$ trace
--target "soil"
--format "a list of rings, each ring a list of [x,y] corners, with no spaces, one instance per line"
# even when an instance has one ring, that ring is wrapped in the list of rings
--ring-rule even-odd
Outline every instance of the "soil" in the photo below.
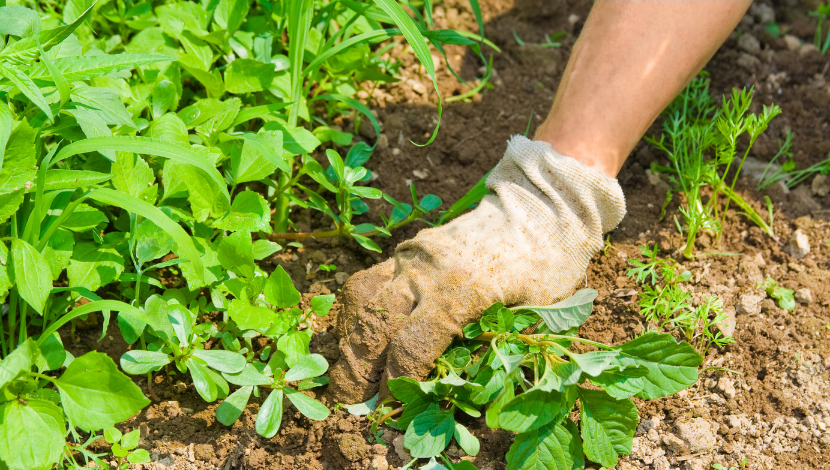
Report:
[[[631,455],[621,460],[617,469],[709,469],[713,463],[750,468],[830,468],[830,385],[830,241],[830,196],[810,180],[790,192],[779,184],[766,192],[775,206],[775,231],[783,244],[770,239],[739,214],[730,213],[720,248],[706,234],[700,238],[702,251],[739,254],[735,256],[711,254],[683,264],[693,273],[692,295],[719,294],[736,323],[735,342],[721,349],[710,348],[699,383],[673,397],[638,403],[641,419]],[[426,142],[437,120],[435,92],[419,66],[400,46],[391,53],[404,62],[403,81],[376,89],[371,102],[383,126],[380,137],[368,126],[361,126],[361,136],[380,143],[368,165],[376,175],[373,185],[403,202],[409,198],[409,184],[414,182],[420,194],[432,193],[452,203],[498,162],[510,135],[535,129],[550,106],[570,49],[592,3],[584,0],[481,0],[486,36],[503,50],[494,54],[494,88],[474,97],[469,103],[446,103],[437,140],[422,149],[409,142]],[[153,462],[142,467],[156,469],[395,469],[407,463],[399,432],[387,428],[382,437],[384,444],[370,443],[366,420],[337,410],[323,423],[304,418],[286,402],[282,430],[271,440],[256,435],[253,425],[260,401],[254,397],[240,420],[229,429],[214,420],[215,404],[204,404],[188,382],[170,381],[157,377],[153,389],[160,398],[123,426],[141,429],[141,447],[150,450]],[[821,161],[830,153],[830,57],[773,36],[758,22],[771,11],[783,31],[810,45],[816,21],[807,15],[814,2],[791,0],[774,4],[757,3],[708,66],[714,97],[729,92],[735,87],[755,86],[755,108],[774,102],[784,110],[752,150],[751,157],[766,163],[789,128],[795,131],[794,158],[799,169]],[[627,198],[628,215],[608,239],[613,247],[596,256],[588,271],[588,284],[600,292],[593,317],[580,329],[581,336],[608,343],[624,342],[646,327],[630,289],[638,287],[624,276],[628,259],[638,255],[638,245],[655,242],[666,256],[683,259],[675,250],[682,243],[670,215],[677,213],[676,201],[669,206],[666,220],[658,218],[667,184],[646,172],[653,162],[666,163],[663,157],[643,142],[635,149],[619,176]],[[397,243],[414,235],[424,224],[411,224],[381,243],[383,255],[372,254],[345,240],[314,241],[269,260],[284,267],[308,295],[336,291],[349,275],[388,257]],[[479,469],[502,470],[513,434],[489,430],[480,419],[466,423],[482,442],[480,455],[470,458],[453,444],[449,456],[471,460]],[[782,310],[756,290],[756,282],[769,274],[790,289],[808,289],[810,294],[792,313]],[[440,28],[476,29],[474,18],[464,0],[448,0],[435,8],[435,23]],[[78,332],[77,352],[94,348],[118,357],[127,349],[114,325],[99,343],[100,331],[91,326]],[[316,326],[311,348],[333,362],[339,357],[331,323],[336,311]],[[456,47],[448,47],[449,62],[468,81],[479,75],[480,59]],[[800,260],[788,253],[787,242],[797,228],[807,235],[812,251]],[[762,214],[767,211],[751,177],[741,176],[738,191]],[[569,32],[560,49],[518,45],[514,31],[528,44],[544,42],[545,34]],[[468,88],[441,70],[440,89],[445,98],[465,92]],[[320,218],[300,213],[295,221],[299,229],[319,227]],[[337,264],[337,276],[322,277],[311,268],[322,262]],[[761,47],[747,47],[740,35],[753,35]],[[390,206],[379,203],[371,209],[388,211]],[[320,390],[316,396],[332,407]],[[137,382],[147,391],[146,380]]]

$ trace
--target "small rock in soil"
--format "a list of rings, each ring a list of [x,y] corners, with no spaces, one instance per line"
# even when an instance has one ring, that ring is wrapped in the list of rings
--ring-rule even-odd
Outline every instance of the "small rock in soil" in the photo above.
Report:
[[[830,191],[830,179],[827,175],[817,174],[814,178],[811,184],[811,190],[813,194],[822,197],[826,196]]]
[[[337,272],[335,275],[335,279],[338,284],[341,285],[345,284],[347,280],[348,280],[350,276],[348,273],[342,272]]]
[[[750,54],[754,55],[758,55],[761,51],[761,46],[759,41],[756,37],[749,33],[745,33],[739,38],[737,42],[738,48]]]
[[[750,54],[746,53],[742,53],[739,57],[736,62],[741,67],[751,70],[756,68],[761,65],[761,61],[756,57]]]
[[[808,305],[813,302],[813,298],[810,289],[806,288],[803,288],[796,291],[794,296],[796,301],[802,304]]]
[[[679,437],[684,441],[692,453],[705,452],[711,452],[714,448],[716,444],[715,430],[710,422],[703,418],[695,418],[689,421],[678,423],[676,426]]]
[[[775,303],[772,299],[766,298],[761,302],[760,307],[760,311],[763,313],[777,312],[777,308]]]
[[[654,469],[657,470],[670,470],[671,468],[670,464],[668,460],[665,456],[657,458],[654,462]]]
[[[789,253],[794,257],[798,259],[804,258],[811,250],[808,236],[801,231],[801,229],[797,229],[792,235],[787,246]]]
[[[344,434],[337,438],[338,447],[344,458],[352,462],[358,461],[362,459],[367,455],[369,448],[362,436],[358,434]]]
[[[621,288],[616,290],[615,290],[613,294],[614,297],[622,298],[631,297],[637,294],[637,290],[630,288]]]
[[[384,455],[377,455],[373,457],[371,462],[369,466],[369,470],[389,470],[390,466]]]
[[[731,399],[735,397],[737,393],[734,385],[734,381],[729,376],[724,376],[719,379],[717,386],[718,390],[720,390],[727,399]]]
[[[726,315],[726,319],[717,325],[718,328],[724,336],[733,336],[737,325],[736,312],[735,308],[730,307],[726,307],[723,311]]]
[[[771,23],[775,21],[775,12],[772,7],[766,4],[754,2],[750,7],[749,12],[754,18],[758,23],[763,24]]]
[[[811,43],[804,43],[799,49],[799,55],[804,56],[813,52],[819,53],[819,49],[813,44]]]
[[[664,445],[675,454],[684,454],[688,453],[688,449],[683,441],[672,433],[666,433],[662,439]]]
[[[741,296],[736,307],[736,313],[740,314],[753,315],[760,313],[760,304],[764,298],[756,294],[748,293]]]
[[[785,35],[783,39],[788,50],[796,50],[802,45],[801,40],[797,37],[787,34],[789,35]]]

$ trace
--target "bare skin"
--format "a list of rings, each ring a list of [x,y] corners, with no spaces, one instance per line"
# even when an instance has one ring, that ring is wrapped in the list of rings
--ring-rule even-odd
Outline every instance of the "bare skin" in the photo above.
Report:
[[[557,151],[615,177],[633,148],[657,116],[706,64],[735,27],[751,4],[750,0],[698,0],[676,1],[632,0],[598,0],[594,5],[572,52],[548,117],[537,130],[534,139],[548,142]]]

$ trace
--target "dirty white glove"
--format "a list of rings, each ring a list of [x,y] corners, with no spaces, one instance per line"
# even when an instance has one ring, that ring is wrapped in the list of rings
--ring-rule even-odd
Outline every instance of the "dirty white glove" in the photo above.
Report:
[[[588,262],[603,245],[603,234],[616,227],[625,214],[624,196],[617,180],[554,151],[548,144],[515,135],[509,142],[505,155],[487,180],[487,186],[494,194],[485,197],[476,209],[441,227],[423,230],[413,239],[402,243],[397,247],[394,258],[351,277],[344,288],[344,310],[338,318],[341,358],[332,369],[330,390],[337,401],[353,403],[368,400],[390,378],[405,376],[422,379],[432,370],[436,361],[466,324],[477,320],[483,310],[498,301],[508,305],[524,304],[547,305],[567,297],[584,278]]]

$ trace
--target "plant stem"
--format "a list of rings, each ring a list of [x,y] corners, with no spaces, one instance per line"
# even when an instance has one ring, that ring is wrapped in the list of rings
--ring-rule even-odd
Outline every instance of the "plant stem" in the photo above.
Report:
[[[388,419],[404,411],[404,407],[399,407],[382,416],[378,421],[378,425],[384,422]]]
[[[545,341],[545,339],[562,339],[579,342],[607,350],[613,350],[613,347],[600,343],[582,338],[562,335],[550,334],[538,334],[530,335],[520,334],[515,337],[529,345],[539,345],[552,346],[562,348],[559,344],[549,341]],[[471,339],[475,341],[484,341],[489,342],[504,335],[503,333],[485,332]],[[540,342],[538,339],[542,339]]]

